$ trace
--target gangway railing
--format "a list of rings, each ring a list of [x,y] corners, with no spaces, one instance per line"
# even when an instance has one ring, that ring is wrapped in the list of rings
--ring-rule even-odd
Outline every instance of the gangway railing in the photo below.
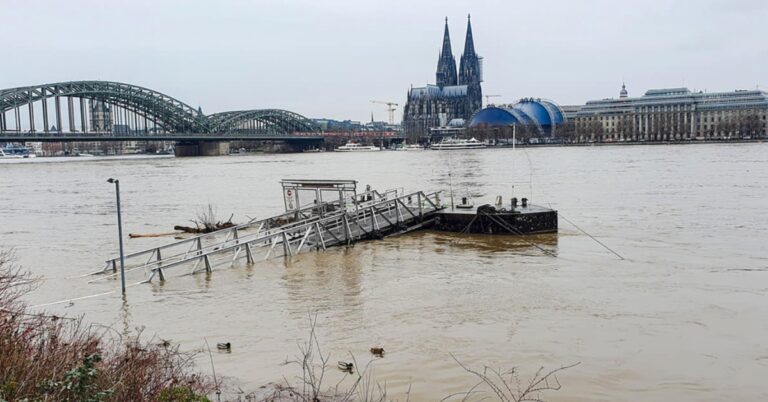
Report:
[[[124,255],[125,266],[132,266],[137,264],[136,260],[146,261],[141,266],[160,261],[185,258],[191,253],[197,254],[204,253],[215,247],[227,246],[229,242],[240,243],[244,235],[246,240],[277,227],[284,229],[326,216],[346,213],[348,208],[358,209],[365,208],[368,204],[398,196],[398,189],[386,190],[383,194],[376,190],[367,191],[345,199],[319,203],[312,203],[294,211],[290,211],[264,219],[253,219],[245,223],[216,231],[202,234],[174,242],[134,252]],[[115,257],[105,261],[104,268],[92,274],[105,273],[109,271],[116,273],[120,258]],[[211,239],[219,238],[224,235],[223,242],[209,244]],[[256,228],[256,232],[250,233],[246,231]],[[341,207],[342,201],[346,207]]]
[[[144,250],[151,256],[141,265],[133,267],[129,270],[142,269],[150,273],[147,283],[156,276],[165,281],[165,271],[171,268],[194,263],[189,275],[202,271],[211,272],[213,267],[223,262],[232,266],[240,258],[245,257],[248,263],[253,263],[258,259],[265,260],[271,257],[290,257],[303,251],[325,249],[332,246],[350,244],[357,241],[410,231],[430,223],[432,214],[444,208],[440,200],[440,192],[426,193],[421,191],[397,196],[387,196],[379,194],[379,198],[357,202],[354,208],[350,207],[348,211],[320,216],[315,215],[305,219],[266,229],[260,223],[257,232],[240,235],[238,231],[232,231],[233,235],[218,243],[202,245],[202,236],[169,245],[184,244],[193,240],[192,247],[185,252],[164,258],[159,250],[153,254],[152,249]],[[228,253],[232,256],[222,261],[214,258],[222,257]],[[114,267],[113,259],[106,262]],[[266,222],[275,217],[262,220]]]

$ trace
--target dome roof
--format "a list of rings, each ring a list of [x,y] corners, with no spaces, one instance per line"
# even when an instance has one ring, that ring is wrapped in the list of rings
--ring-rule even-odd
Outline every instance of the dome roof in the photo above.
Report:
[[[471,119],[469,127],[474,127],[487,125],[492,126],[505,126],[521,122],[511,113],[509,109],[490,106],[475,113]]]
[[[565,121],[564,113],[556,104],[550,101],[539,99],[527,98],[521,100],[514,105],[497,107],[493,106],[486,107],[475,113],[470,121],[469,127],[492,126],[506,126],[518,123],[521,124],[533,124],[538,126],[542,135],[552,135],[554,131],[554,126],[561,124]]]
[[[513,108],[521,111],[530,116],[538,123],[543,126],[562,124],[565,120],[564,115],[559,106],[550,101],[539,99],[529,99],[521,99],[519,102],[512,106]]]

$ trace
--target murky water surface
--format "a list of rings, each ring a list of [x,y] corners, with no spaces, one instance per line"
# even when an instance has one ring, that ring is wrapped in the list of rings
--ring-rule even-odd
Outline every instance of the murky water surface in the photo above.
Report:
[[[110,176],[121,179],[125,233],[166,233],[176,224],[187,224],[209,202],[238,221],[282,212],[279,178],[351,178],[380,189],[434,190],[448,187],[450,169],[456,193],[469,192],[489,202],[497,195],[529,196],[535,203],[550,205],[627,258],[621,261],[561,219],[560,234],[531,239],[557,253],[556,259],[513,237],[465,237],[435,232],[423,232],[280,260],[217,269],[210,275],[181,276],[187,270],[179,267],[164,284],[131,285],[125,305],[118,293],[47,306],[48,310],[131,331],[138,327],[193,350],[209,342],[231,341],[231,354],[214,353],[217,372],[235,378],[246,389],[298,375],[297,367],[280,365],[297,354],[297,342],[307,336],[307,312],[318,312],[320,341],[334,363],[354,353],[359,361],[368,361],[370,346],[383,345],[387,355],[375,363],[375,375],[396,398],[412,386],[411,400],[434,400],[471,387],[475,381],[452,360],[450,353],[469,366],[518,367],[523,378],[544,367],[582,362],[559,377],[564,389],[547,397],[552,401],[767,400],[768,366],[768,144],[649,146],[465,151],[453,153],[430,152],[328,153],[177,159],[115,159],[46,163],[45,159],[0,164],[0,247],[15,248],[20,263],[45,279],[29,300],[31,304],[43,304],[120,289],[117,281],[91,283],[79,276],[98,269],[117,251],[113,187],[104,181]],[[127,252],[165,243],[171,239],[147,238],[126,240]],[[340,376],[333,368],[326,383],[333,385]],[[144,273],[131,273],[129,283],[139,282]]]

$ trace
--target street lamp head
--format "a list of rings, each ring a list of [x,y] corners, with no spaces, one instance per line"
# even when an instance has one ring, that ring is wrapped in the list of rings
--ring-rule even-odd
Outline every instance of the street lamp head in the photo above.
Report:
[[[110,178],[106,181],[109,183],[114,183],[119,182],[119,180],[112,178]]]

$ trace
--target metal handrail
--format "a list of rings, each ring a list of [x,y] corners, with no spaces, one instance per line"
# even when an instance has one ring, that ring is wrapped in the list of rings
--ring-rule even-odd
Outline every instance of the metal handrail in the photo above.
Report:
[[[152,276],[149,280],[158,272],[163,276],[163,270],[195,260],[199,261],[204,260],[206,264],[206,270],[210,269],[210,256],[230,251],[235,251],[234,263],[243,248],[247,249],[248,259],[252,259],[252,251],[251,246],[256,244],[271,245],[267,258],[276,245],[282,244],[286,249],[288,256],[300,252],[313,230],[318,230],[322,245],[312,244],[318,248],[338,244],[342,241],[332,231],[340,229],[344,230],[344,241],[354,241],[369,235],[371,231],[375,231],[377,224],[371,224],[370,231],[364,228],[367,219],[375,219],[376,213],[382,214],[377,208],[391,212],[394,206],[399,222],[409,221],[415,219],[423,218],[426,209],[427,213],[438,211],[444,207],[431,200],[437,201],[439,192],[426,194],[420,191],[394,198],[383,199],[376,203],[372,203],[366,208],[335,215],[306,220],[297,225],[276,228],[269,232],[259,232],[248,236],[235,239],[229,239],[215,245],[210,245],[200,250],[196,250],[176,261],[172,261],[175,257],[166,258],[162,260],[147,262],[143,267],[152,269]],[[356,235],[352,233],[350,223],[357,225],[360,230]],[[416,199],[420,201],[415,205],[408,205],[404,201],[409,199]],[[291,249],[291,242],[301,239],[295,251]],[[406,215],[402,214],[401,209],[405,209],[411,217],[406,219]],[[323,231],[329,236],[329,241],[323,241]],[[336,238],[335,242],[330,240],[330,237]]]
[[[189,244],[191,246],[186,251],[177,253],[157,259],[155,263],[171,260],[181,256],[183,260],[189,254],[199,254],[211,248],[224,246],[231,241],[237,244],[248,241],[250,237],[258,235],[262,229],[267,230],[279,229],[279,231],[285,231],[304,226],[322,218],[324,216],[311,215],[302,220],[290,222],[277,228],[271,227],[264,228],[266,223],[276,221],[282,218],[291,218],[298,214],[330,206],[340,207],[340,201],[336,200],[331,202],[325,202],[309,206],[296,211],[285,212],[283,214],[259,220],[252,220],[246,223],[217,231],[203,234],[179,241],[150,248],[125,255],[125,259],[130,259],[141,256],[150,256],[143,266],[149,266],[153,257],[158,257],[162,250]],[[366,208],[370,205],[384,201],[389,200],[392,193],[397,194],[397,190],[389,190],[382,194],[375,190],[371,190],[357,195],[358,197],[372,195],[374,200],[362,202],[358,202],[355,197],[347,197],[355,205],[355,209]],[[202,239],[208,237],[215,237],[226,234],[225,241],[216,244],[203,246]],[[119,256],[105,261],[104,269],[95,273],[102,273],[114,268]],[[259,226],[259,232],[240,236],[238,231],[253,227]],[[349,212],[340,208],[329,216],[340,216]],[[196,243],[198,248],[194,249]]]

